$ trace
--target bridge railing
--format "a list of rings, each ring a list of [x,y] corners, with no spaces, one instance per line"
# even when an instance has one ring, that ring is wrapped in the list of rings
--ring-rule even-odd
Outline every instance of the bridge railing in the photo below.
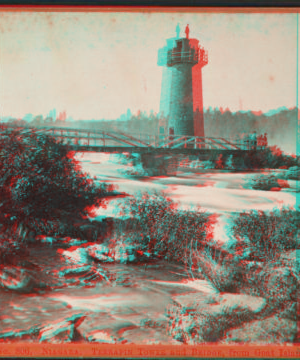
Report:
[[[158,147],[171,148],[185,148],[214,149],[235,150],[241,150],[241,146],[238,144],[226,139],[218,137],[197,137],[193,136],[171,135],[166,136],[159,136],[159,143]]]
[[[39,133],[48,133],[57,138],[74,145],[95,146],[102,146],[107,147],[111,146],[134,147],[177,149],[183,148],[192,149],[211,149],[234,150],[249,150],[253,148],[253,144],[244,142],[240,143],[231,139],[227,139],[219,137],[203,137],[179,135],[151,135],[140,133],[127,134],[116,131],[106,131],[95,129],[85,129],[44,126],[37,127],[27,126],[23,126],[23,127],[4,124],[3,128],[8,128],[6,127],[21,129],[19,130],[24,133],[32,131]]]

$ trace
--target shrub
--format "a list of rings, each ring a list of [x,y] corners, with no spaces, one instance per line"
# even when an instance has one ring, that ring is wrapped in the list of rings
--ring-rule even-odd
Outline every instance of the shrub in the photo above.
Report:
[[[112,188],[102,184],[98,186],[94,183],[93,179],[86,174],[82,173],[78,163],[73,157],[68,147],[49,135],[32,133],[21,134],[17,131],[5,133],[0,139],[0,181],[1,211],[0,222],[4,225],[3,229],[8,231],[15,239],[24,240],[29,232],[51,235],[59,233],[66,224],[72,224],[76,218],[83,219],[89,215],[94,206],[100,206],[106,196]]]
[[[241,171],[246,170],[245,159],[241,156],[236,155],[232,157],[232,163],[231,165],[233,169],[237,171]]]
[[[264,269],[265,273],[265,280],[261,287],[264,291],[264,296],[268,301],[271,304],[278,307],[281,304],[286,301],[297,301],[296,290],[297,292],[297,282],[296,278],[292,272],[288,267],[277,266],[271,263],[266,265]]]
[[[272,190],[276,190],[284,188],[288,188],[290,187],[287,181],[278,179],[273,175],[261,175],[257,176],[253,179],[250,182],[251,187],[256,190],[267,190],[265,191]]]
[[[285,168],[293,167],[297,165],[297,158],[289,155],[284,154],[276,145],[271,147],[266,147],[265,149],[257,150],[251,150],[246,152],[240,153],[235,154],[234,156],[230,155],[222,154],[215,152],[210,154],[209,158],[210,164],[210,168],[221,169],[234,169],[239,170],[250,169],[259,169],[270,168],[274,169]]]
[[[202,211],[182,210],[178,210],[176,204],[161,193],[154,192],[152,193],[143,193],[137,198],[132,198],[126,201],[124,207],[128,209],[132,217],[139,220],[135,222],[136,228],[131,234],[135,242],[139,244],[144,251],[153,252],[164,257],[168,260],[174,260],[187,264],[190,260],[194,251],[201,249],[211,234],[212,227],[209,220],[209,216]]]
[[[204,161],[203,160],[202,165],[204,169],[214,169],[215,167],[215,163],[213,161],[209,160],[208,161]]]
[[[299,210],[294,210],[284,208],[280,210],[275,210],[268,214],[262,211],[251,211],[248,213],[241,213],[234,219],[233,232],[238,244],[246,240],[247,240],[251,249],[251,255],[254,259],[263,261],[267,260],[271,260],[279,256],[284,251],[297,248],[297,234],[300,228],[299,217]]]
[[[5,240],[1,239],[0,254],[0,268],[2,264],[3,265],[14,265],[20,261],[20,260],[28,255],[28,251],[24,244],[17,244],[12,241],[8,240]]]
[[[220,292],[229,292],[234,293],[239,292],[243,278],[243,271],[238,260],[228,253],[224,258],[218,257],[214,259],[211,253],[212,252],[205,249],[200,254],[199,250],[197,254],[194,253],[195,261],[199,270],[208,281]]]
[[[245,161],[246,166],[250,169],[255,169],[270,168],[277,169],[283,166],[291,167],[296,165],[297,159],[291,156],[284,154],[276,145],[271,147],[266,147],[265,149],[257,151],[251,151],[244,155]]]
[[[300,178],[300,167],[298,166],[293,166],[288,169],[287,173],[285,173],[286,178],[290,180],[299,180]]]

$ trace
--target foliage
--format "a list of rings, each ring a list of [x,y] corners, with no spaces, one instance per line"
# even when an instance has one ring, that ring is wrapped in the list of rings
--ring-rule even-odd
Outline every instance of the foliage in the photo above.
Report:
[[[234,155],[220,154],[214,152],[210,154],[207,168],[222,169],[248,170],[263,169],[269,168],[272,169],[286,168],[293,167],[297,165],[297,158],[295,157],[284,154],[278,147],[275,146],[271,147],[267,147],[258,151],[254,151],[254,150],[242,153],[238,153]]]
[[[244,159],[246,167],[250,169],[261,169],[268,168],[277,169],[283,167],[290,167],[296,165],[297,159],[291,156],[285,154],[276,146],[271,147],[267,147],[259,151],[251,151],[244,155]]]
[[[239,291],[243,277],[243,272],[238,259],[237,259],[229,253],[222,257],[221,256],[213,257],[211,249],[209,252],[207,247],[200,252],[194,253],[194,257],[196,261],[198,269],[211,284],[220,292],[229,292],[234,293]]]
[[[250,184],[253,189],[258,190],[268,190],[285,188],[289,188],[289,185],[287,181],[277,179],[277,177],[273,175],[259,175],[252,179],[251,178]]]
[[[5,240],[1,239],[0,242],[1,243],[0,250],[0,266],[7,265],[13,265],[15,261],[16,262],[17,262],[28,254],[28,251],[24,244],[18,243],[16,243],[10,240]]]
[[[202,248],[207,239],[211,234],[211,226],[208,215],[201,211],[183,210],[179,210],[174,202],[161,193],[154,192],[152,193],[143,193],[137,198],[132,198],[125,202],[125,209],[129,210],[131,216],[138,219],[138,222],[135,233],[135,241],[145,250],[159,254],[169,260],[174,260],[187,264],[194,250]]]
[[[48,135],[41,135],[34,133],[21,135],[18,131],[13,131],[0,138],[0,190],[1,202],[0,206],[1,216],[0,220],[6,230],[11,230],[15,237],[21,240],[31,231],[38,233],[50,235],[59,233],[59,229],[63,223],[72,223],[76,219],[85,219],[94,206],[99,206],[110,189],[107,185],[96,186],[92,178],[81,172],[78,162],[73,157],[67,146]]]
[[[299,210],[295,210],[283,208],[284,209],[271,211],[269,215],[262,211],[251,211],[248,213],[245,212],[238,215],[234,220],[233,233],[239,243],[247,239],[251,248],[251,256],[255,259],[263,261],[273,259],[279,256],[284,251],[297,248],[297,234],[300,228],[299,217]]]
[[[256,296],[265,296],[270,293],[269,297],[271,302],[279,302],[275,298],[268,283],[277,270],[289,279],[297,274],[295,260],[291,260],[288,265],[280,257],[284,252],[298,248],[297,235],[299,231],[299,211],[288,209],[281,210],[275,210],[269,214],[260,211],[240,214],[234,219],[233,234],[237,240],[237,242],[228,253],[217,248],[221,246],[211,242],[210,246],[193,253],[194,263],[207,280],[220,292],[240,292]],[[281,287],[281,292],[287,293],[286,287]],[[288,276],[289,271],[295,275]]]
[[[286,173],[284,175],[285,178],[291,180],[299,180],[300,178],[300,167],[298,166],[292,166],[294,167],[290,167]]]

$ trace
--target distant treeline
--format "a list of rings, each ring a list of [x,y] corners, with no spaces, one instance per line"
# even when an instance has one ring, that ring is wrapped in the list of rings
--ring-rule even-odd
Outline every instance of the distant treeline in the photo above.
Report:
[[[259,134],[267,133],[269,145],[276,145],[288,152],[296,153],[296,141],[298,121],[298,112],[296,108],[283,110],[271,115],[259,114],[250,111],[246,112],[240,112],[232,113],[229,111],[222,112],[216,109],[206,111],[204,116],[205,122],[205,134],[209,137],[217,137],[234,138],[243,133],[247,133],[255,131]]]
[[[141,134],[154,135],[158,134],[158,127],[160,116],[152,111],[149,115],[145,112],[140,112],[136,115],[132,115],[128,120],[119,120],[121,119],[113,120],[91,121],[86,120],[76,121],[72,123],[73,128],[78,124],[79,128],[85,127],[86,128],[90,128],[109,131],[119,131],[132,134]]]

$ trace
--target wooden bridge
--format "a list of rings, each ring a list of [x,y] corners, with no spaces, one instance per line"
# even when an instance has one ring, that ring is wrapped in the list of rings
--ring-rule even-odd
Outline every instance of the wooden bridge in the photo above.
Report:
[[[250,143],[235,143],[222,137],[204,137],[173,135],[168,136],[160,135],[158,136],[141,134],[135,135],[131,135],[116,131],[105,131],[93,129],[77,129],[58,127],[32,127],[28,126],[24,127],[19,127],[7,124],[2,124],[0,134],[10,129],[18,130],[22,134],[27,134],[33,132],[39,134],[48,134],[69,145],[73,149],[79,151],[116,152],[160,153],[179,154],[202,154],[214,152],[231,153],[254,150]]]

